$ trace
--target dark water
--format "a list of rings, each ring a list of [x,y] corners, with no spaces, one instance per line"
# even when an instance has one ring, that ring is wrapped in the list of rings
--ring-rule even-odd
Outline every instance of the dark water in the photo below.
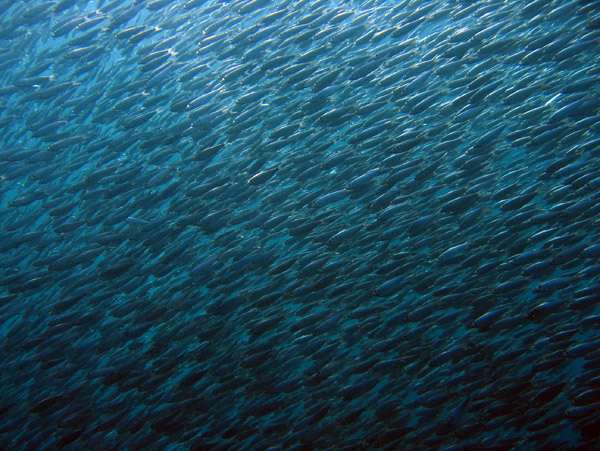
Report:
[[[0,449],[349,449],[597,449],[600,402],[600,86],[600,1],[254,1],[218,2],[211,0],[103,1],[1,2],[0,37],[0,275],[1,366]]]

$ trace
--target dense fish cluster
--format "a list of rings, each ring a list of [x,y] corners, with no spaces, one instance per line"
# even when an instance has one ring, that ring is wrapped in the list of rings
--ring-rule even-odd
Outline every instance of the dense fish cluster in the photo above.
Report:
[[[598,449],[600,419],[600,2],[583,0],[442,1],[218,0],[60,0],[0,2],[0,227],[1,449],[244,449],[447,449],[451,450]]]

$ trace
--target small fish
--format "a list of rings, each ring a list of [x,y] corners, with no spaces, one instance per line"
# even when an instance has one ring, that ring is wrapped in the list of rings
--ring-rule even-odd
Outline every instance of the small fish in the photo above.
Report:
[[[598,349],[600,250],[598,246],[600,115],[597,35],[600,23],[595,2],[537,0],[530,2],[396,2],[141,0],[1,2],[0,87],[0,313],[3,362],[0,448],[41,448],[330,449],[521,449],[561,449],[593,449],[599,427]]]
[[[278,167],[274,167],[258,173],[253,176],[248,180],[247,184],[250,185],[259,185],[264,183],[270,179],[278,170]]]

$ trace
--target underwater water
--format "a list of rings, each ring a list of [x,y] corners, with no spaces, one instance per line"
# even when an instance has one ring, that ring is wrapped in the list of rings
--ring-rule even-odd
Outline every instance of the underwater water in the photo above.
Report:
[[[597,449],[600,423],[600,1],[383,1],[62,0],[0,2],[0,369],[0,449],[175,450],[367,450],[372,449],[523,450]]]

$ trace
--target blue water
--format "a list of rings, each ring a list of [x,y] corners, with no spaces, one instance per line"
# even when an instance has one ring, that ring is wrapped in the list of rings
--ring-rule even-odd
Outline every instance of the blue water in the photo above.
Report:
[[[598,448],[600,252],[598,226],[600,177],[599,4],[581,1],[402,1],[101,1],[0,2],[0,327],[3,389],[0,398],[0,449],[13,449],[593,449]]]

